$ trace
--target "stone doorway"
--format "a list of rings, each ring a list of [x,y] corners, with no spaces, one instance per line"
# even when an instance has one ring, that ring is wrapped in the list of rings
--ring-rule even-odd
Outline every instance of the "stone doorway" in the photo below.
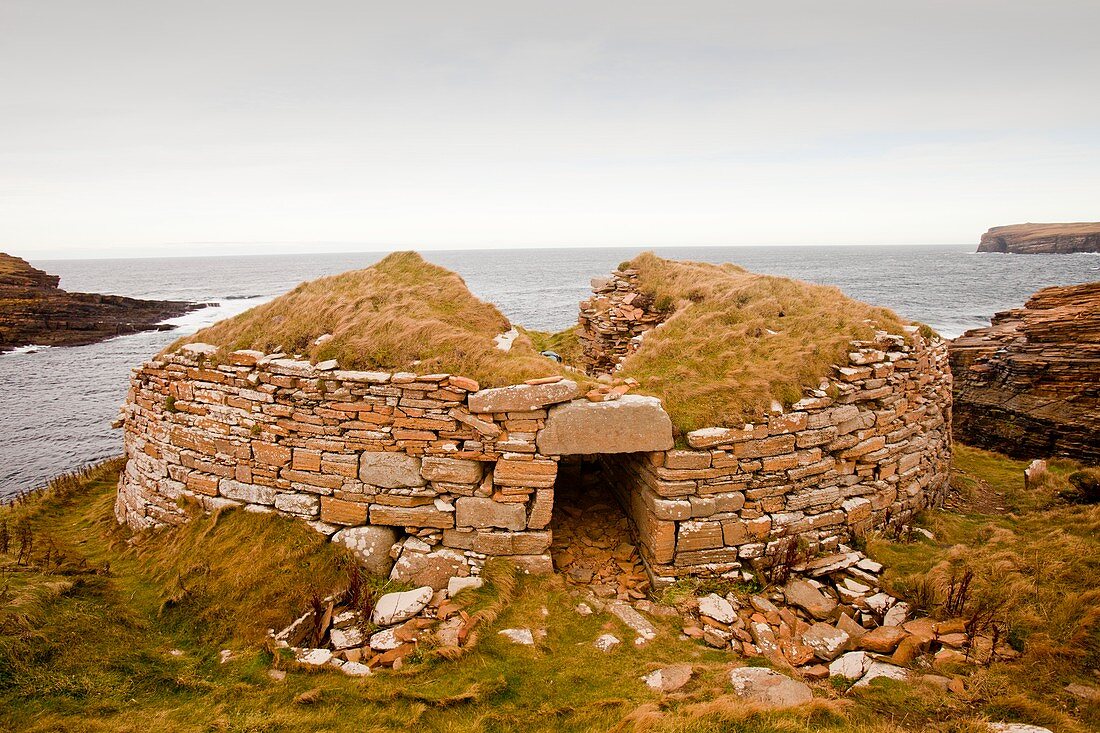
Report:
[[[650,582],[637,547],[635,528],[617,499],[616,494],[599,462],[590,458],[570,457],[561,461],[555,486],[554,507],[550,526],[553,534],[551,553],[555,569],[571,584],[587,586],[599,597],[631,601],[644,598],[649,594]]]

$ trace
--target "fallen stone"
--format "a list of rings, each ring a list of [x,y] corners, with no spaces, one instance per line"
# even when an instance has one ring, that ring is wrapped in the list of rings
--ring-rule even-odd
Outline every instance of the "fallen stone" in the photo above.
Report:
[[[621,640],[611,634],[604,634],[595,639],[594,646],[599,650],[606,653],[611,651],[621,643]]]
[[[892,653],[907,634],[902,628],[894,626],[890,627],[882,626],[869,631],[859,639],[858,646],[864,650],[885,654]]]
[[[364,641],[364,636],[361,630],[353,625],[345,628],[333,628],[330,633],[330,639],[332,647],[337,650],[341,650],[361,646]]]
[[[789,580],[783,590],[787,603],[800,607],[816,619],[821,620],[830,619],[837,607],[837,601],[827,596],[807,581],[799,578]]]
[[[421,583],[435,590],[446,589],[452,577],[469,573],[463,553],[447,548],[441,548],[428,553],[403,552],[391,570],[390,579],[399,582],[412,582]]]
[[[870,573],[877,574],[881,573],[884,565],[865,557],[856,562],[856,567]]]
[[[452,598],[464,590],[469,589],[476,589],[483,586],[483,580],[479,577],[474,577],[453,577],[449,579],[447,585],[448,597]]]
[[[607,611],[614,615],[630,628],[637,634],[634,643],[640,646],[657,637],[657,629],[630,605],[621,601],[613,601],[607,605]]]
[[[658,398],[635,395],[624,395],[620,399],[604,402],[578,401],[552,408],[543,429],[537,435],[537,445],[540,452],[547,455],[572,455],[598,453],[626,453],[670,450],[674,444],[671,421]]]
[[[408,620],[425,608],[432,598],[435,590],[429,586],[424,586],[414,590],[387,594],[382,596],[377,602],[372,615],[372,621],[379,626],[390,626]]]
[[[903,681],[908,679],[909,674],[906,669],[882,662],[878,661],[872,661],[863,677],[852,686],[857,687],[864,687],[870,685],[873,680],[881,678]]]
[[[397,638],[396,627],[392,627],[372,634],[369,640],[369,645],[371,649],[381,652],[398,648],[405,642]]]
[[[885,593],[880,592],[866,598],[865,601],[868,607],[873,611],[879,614],[883,614],[897,601],[893,597]]]
[[[735,693],[744,700],[769,708],[780,709],[792,707],[812,701],[812,692],[808,685],[766,668],[758,667],[740,667],[730,671],[729,677]]]
[[[846,613],[841,613],[836,624],[837,628],[848,634],[851,642],[857,642],[867,631],[850,616]]]
[[[858,651],[843,654],[829,665],[829,675],[845,678],[851,680],[858,680],[865,674],[871,663],[870,657],[864,652]]]
[[[722,624],[729,624],[733,622],[736,617],[736,613],[731,603],[724,598],[714,593],[712,593],[699,599],[699,611],[700,615],[709,617]]]
[[[808,646],[819,659],[828,662],[837,658],[844,650],[849,641],[849,637],[847,633],[826,623],[817,622],[801,635],[803,643]]]
[[[371,574],[384,577],[389,574],[393,566],[393,560],[389,553],[397,538],[397,533],[392,527],[380,526],[364,526],[343,529],[333,534],[331,541],[350,550],[358,562]]]
[[[455,615],[440,624],[435,633],[440,646],[445,647],[458,647],[461,642],[461,632],[465,622],[461,616]]]
[[[521,645],[530,646],[534,646],[534,637],[531,629],[525,628],[513,629],[512,628],[500,630],[498,633],[514,643]]]
[[[1076,697],[1080,699],[1092,702],[1100,702],[1100,688],[1093,686],[1076,683],[1066,685],[1065,690]]]
[[[899,626],[907,620],[910,608],[908,603],[902,602],[898,602],[893,605],[886,611],[883,621],[883,626]]]
[[[654,690],[664,692],[671,692],[679,689],[689,682],[693,673],[691,664],[677,664],[655,670],[641,678],[647,686]]]
[[[991,722],[987,724],[989,730],[993,733],[1053,733],[1050,729],[1043,727],[1017,723]]]
[[[370,676],[372,673],[370,667],[359,662],[351,661],[346,661],[340,668],[344,674],[355,677],[361,677]]]
[[[321,667],[326,665],[332,660],[333,656],[331,650],[318,648],[310,649],[298,649],[295,656],[296,661],[300,664],[311,667]]]

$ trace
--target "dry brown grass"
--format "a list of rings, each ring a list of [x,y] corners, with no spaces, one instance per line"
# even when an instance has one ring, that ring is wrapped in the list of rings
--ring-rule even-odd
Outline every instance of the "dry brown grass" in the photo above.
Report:
[[[496,307],[475,297],[458,274],[424,261],[416,252],[400,252],[389,255],[370,268],[343,273],[301,284],[290,293],[203,330],[170,346],[169,351],[186,342],[207,342],[228,350],[255,349],[270,353],[278,351],[304,355],[314,361],[336,359],[342,368],[430,373],[453,373],[476,379],[484,386],[497,386],[560,373],[559,365],[537,353],[529,338],[521,334],[507,353],[495,348],[493,338],[512,327]],[[316,339],[330,333],[332,338],[317,346]]]
[[[1094,233],[1100,230],[1100,222],[1075,222],[1071,223],[1025,223],[992,227],[988,232],[1000,235],[1013,235],[1031,238],[1039,238],[1057,235],[1064,236],[1073,236]]]
[[[801,399],[803,387],[817,387],[833,364],[844,362],[851,340],[871,338],[878,329],[901,335],[903,322],[889,309],[873,307],[844,296],[838,289],[784,278],[755,274],[738,266],[671,261],[644,252],[628,264],[639,271],[639,286],[661,308],[673,308],[674,314],[659,328],[647,334],[639,351],[625,361],[624,374],[640,380],[643,392],[661,397],[681,432],[708,426],[736,426],[761,417],[775,399],[786,406]]]

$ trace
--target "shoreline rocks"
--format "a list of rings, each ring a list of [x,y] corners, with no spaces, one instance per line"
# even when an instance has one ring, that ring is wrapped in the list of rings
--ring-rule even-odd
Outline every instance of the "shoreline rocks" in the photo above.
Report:
[[[35,268],[20,258],[0,252],[0,353],[25,345],[60,346],[86,345],[119,335],[151,330],[171,330],[162,321],[182,315],[205,305],[181,301],[161,301],[134,299],[121,296],[86,293],[71,293],[59,288],[59,277]]]
[[[982,235],[977,251],[1018,254],[1048,254],[1091,253],[1100,252],[1100,222],[1082,223],[1031,223],[994,227]]]
[[[953,433],[964,443],[1005,453],[1016,458],[1043,458],[1063,454],[1088,463],[1100,463],[1100,315],[1100,281],[1073,286],[1044,288],[1032,296],[1024,307],[995,314],[989,327],[968,331],[951,343],[949,349],[954,385]]]

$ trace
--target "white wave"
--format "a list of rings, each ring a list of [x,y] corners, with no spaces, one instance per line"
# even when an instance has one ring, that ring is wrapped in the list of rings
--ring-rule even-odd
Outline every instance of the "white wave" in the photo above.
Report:
[[[271,299],[271,296],[256,296],[246,299],[234,298],[216,300],[214,305],[192,311],[181,316],[163,321],[160,324],[174,326],[176,331],[181,335],[189,334],[229,317],[239,314]]]
[[[26,354],[31,354],[51,348],[51,346],[47,345],[28,344],[23,346],[16,347],[7,353],[11,355]]]

